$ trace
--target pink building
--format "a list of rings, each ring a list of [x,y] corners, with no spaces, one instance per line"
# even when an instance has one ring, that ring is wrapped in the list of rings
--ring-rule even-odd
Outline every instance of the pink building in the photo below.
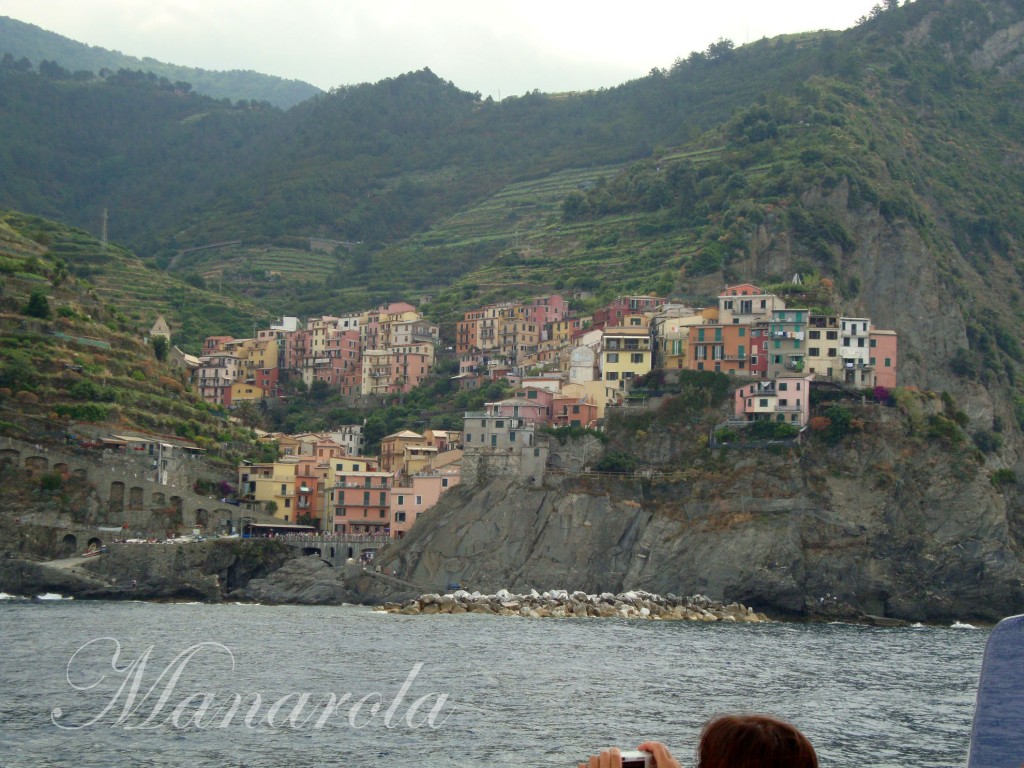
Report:
[[[403,486],[393,488],[391,498],[391,537],[398,539],[402,538],[421,515],[436,504],[443,493],[460,482],[460,474],[457,469],[444,468],[439,471],[410,477]]]
[[[336,489],[330,492],[330,502],[333,512],[333,523],[334,531],[339,533],[372,534],[386,534],[390,532],[391,516],[390,516],[393,475],[389,472],[367,471],[337,473]]]
[[[872,328],[869,332],[870,364],[874,366],[875,374],[875,386],[881,386],[891,390],[897,387],[898,337],[896,331],[876,329]]]
[[[598,407],[587,398],[556,396],[553,402],[551,420],[554,426],[571,426],[592,427],[596,424],[598,416]]]
[[[811,382],[814,378],[813,373],[805,376],[782,376],[745,385],[736,390],[734,396],[734,413],[736,418],[746,421],[754,421],[767,420],[790,423],[799,427],[805,426],[809,420]]]

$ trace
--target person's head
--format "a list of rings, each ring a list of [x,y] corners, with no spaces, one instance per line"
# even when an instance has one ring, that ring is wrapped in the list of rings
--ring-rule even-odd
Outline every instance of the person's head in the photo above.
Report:
[[[752,715],[729,715],[710,720],[703,728],[698,751],[698,768],[817,768],[818,764],[816,754],[808,739],[792,725],[771,717]]]

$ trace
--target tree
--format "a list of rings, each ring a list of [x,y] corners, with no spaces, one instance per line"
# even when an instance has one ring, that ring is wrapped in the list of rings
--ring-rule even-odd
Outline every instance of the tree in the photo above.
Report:
[[[168,339],[164,336],[154,336],[152,342],[153,350],[155,358],[160,361],[166,361],[168,350]]]
[[[46,294],[41,290],[36,289],[30,295],[29,300],[24,309],[23,313],[32,317],[43,319],[48,319],[50,316],[50,308]]]

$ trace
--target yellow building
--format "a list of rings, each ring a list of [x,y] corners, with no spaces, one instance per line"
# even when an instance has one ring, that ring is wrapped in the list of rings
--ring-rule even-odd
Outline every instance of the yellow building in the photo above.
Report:
[[[296,471],[298,464],[298,458],[287,457],[278,462],[243,465],[238,468],[239,486],[239,494],[244,501],[266,504],[272,502],[275,508],[273,512],[274,516],[286,522],[293,522],[297,513],[294,508]]]
[[[602,379],[608,389],[625,390],[629,381],[650,371],[652,367],[652,353],[649,330],[645,327],[612,327],[606,329],[603,335],[599,360]]]
[[[230,394],[228,402],[231,406],[246,400],[253,401],[261,401],[264,397],[264,390],[260,387],[252,383],[241,381],[236,381],[230,385]]]

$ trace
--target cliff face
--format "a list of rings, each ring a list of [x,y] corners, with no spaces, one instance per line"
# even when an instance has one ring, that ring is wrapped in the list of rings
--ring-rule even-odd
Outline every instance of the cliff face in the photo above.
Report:
[[[564,588],[592,592],[643,589],[658,593],[702,593],[714,599],[739,602],[780,614],[851,618],[868,613],[916,620],[995,619],[1024,610],[1024,507],[1019,492],[998,491],[968,455],[936,442],[907,442],[903,420],[893,409],[879,409],[879,418],[867,431],[835,447],[782,453],[732,451],[663,481],[615,482],[566,478],[534,490],[500,478],[479,489],[455,488],[390,553],[388,565],[410,581],[444,587],[453,582],[481,591]]]
[[[273,540],[246,542],[234,541],[180,544],[112,545],[104,555],[87,560],[80,558],[41,562],[10,557],[0,560],[0,591],[21,595],[33,595],[45,592],[58,592],[67,596],[95,599],[183,599],[215,602],[278,569],[295,555],[293,551]]]

